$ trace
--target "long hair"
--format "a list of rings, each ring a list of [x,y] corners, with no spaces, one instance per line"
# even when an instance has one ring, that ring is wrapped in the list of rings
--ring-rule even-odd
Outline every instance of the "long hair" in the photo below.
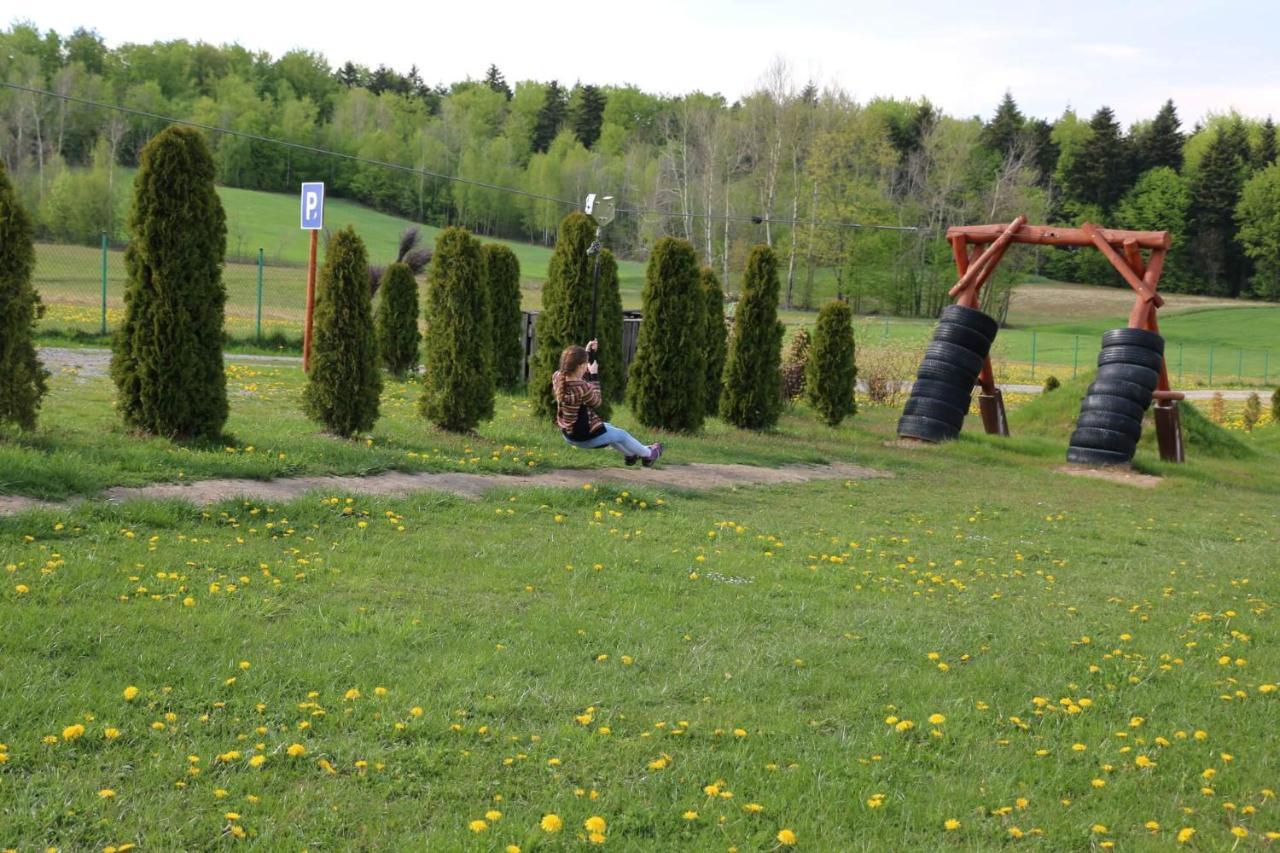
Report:
[[[553,393],[558,403],[562,396],[563,384],[576,369],[588,361],[588,354],[584,347],[576,345],[570,345],[563,350],[559,362],[559,370],[553,375]]]

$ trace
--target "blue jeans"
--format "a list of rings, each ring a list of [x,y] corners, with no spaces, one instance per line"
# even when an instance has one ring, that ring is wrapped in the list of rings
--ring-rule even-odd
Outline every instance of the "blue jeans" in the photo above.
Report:
[[[566,438],[566,442],[576,447],[587,449],[595,449],[608,446],[613,448],[624,455],[637,456],[643,459],[649,457],[650,453],[649,449],[624,430],[605,422],[603,433],[586,441],[576,441]]]

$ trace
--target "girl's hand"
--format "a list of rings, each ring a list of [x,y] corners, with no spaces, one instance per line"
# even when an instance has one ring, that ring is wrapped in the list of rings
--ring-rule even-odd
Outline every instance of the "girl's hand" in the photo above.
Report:
[[[598,350],[598,340],[592,339],[586,344],[585,348],[588,354],[595,354]]]

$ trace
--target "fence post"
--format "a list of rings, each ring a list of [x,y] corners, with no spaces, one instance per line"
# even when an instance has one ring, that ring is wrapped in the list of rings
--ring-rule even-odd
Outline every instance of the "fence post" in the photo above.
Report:
[[[1074,336],[1073,349],[1073,367],[1072,378],[1076,378],[1078,365],[1079,339],[1079,335]]]
[[[101,231],[101,313],[100,334],[105,336],[108,330],[107,321],[107,297],[108,275],[108,235],[106,231]]]
[[[1214,359],[1214,345],[1211,343],[1209,347],[1208,386],[1212,387],[1213,381]]]
[[[1183,342],[1178,342],[1178,382],[1181,386],[1183,379]]]
[[[1239,348],[1238,353],[1238,373],[1237,380],[1238,384],[1242,384],[1243,350]]]
[[[1269,362],[1270,350],[1264,352],[1263,386],[1269,385]]]
[[[263,294],[264,254],[264,249],[260,246],[258,255],[257,286],[256,327],[256,342],[261,345],[262,335],[262,316]]]
[[[1030,372],[1031,378],[1034,382],[1035,376],[1037,345],[1037,333],[1033,329],[1032,333],[1031,346],[1031,361]]]
[[[883,340],[888,340],[890,335],[889,325],[890,325],[890,316],[886,314],[884,327]]]

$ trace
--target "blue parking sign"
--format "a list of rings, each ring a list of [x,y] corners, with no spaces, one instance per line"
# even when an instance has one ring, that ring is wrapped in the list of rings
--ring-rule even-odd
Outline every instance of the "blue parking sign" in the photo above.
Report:
[[[301,184],[301,229],[306,230],[319,230],[323,228],[324,182],[310,182]]]

